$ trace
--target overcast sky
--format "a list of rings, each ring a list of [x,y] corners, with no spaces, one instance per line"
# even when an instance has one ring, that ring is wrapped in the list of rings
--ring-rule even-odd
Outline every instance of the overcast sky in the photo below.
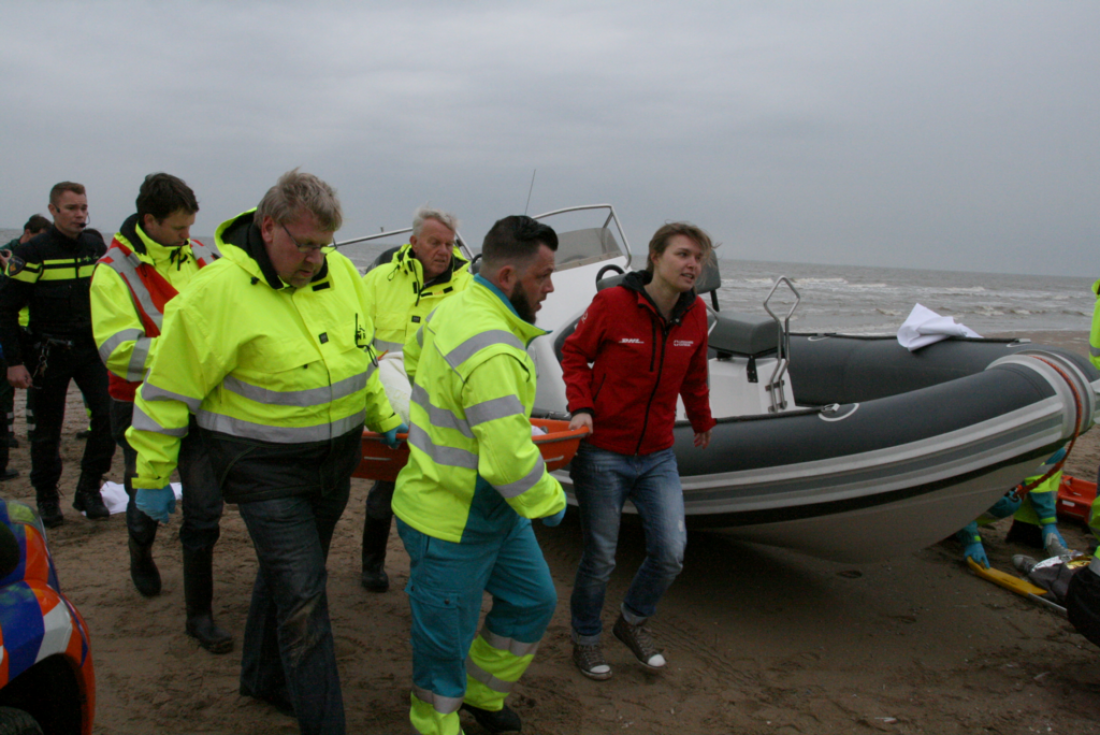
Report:
[[[93,225],[109,235],[133,209],[138,186],[147,173],[164,170],[184,178],[197,193],[201,207],[194,234],[210,234],[222,220],[254,206],[282,171],[299,166],[336,186],[346,211],[343,237],[408,226],[414,208],[426,201],[459,214],[464,234],[477,245],[495,218],[524,211],[533,170],[537,170],[529,214],[583,203],[614,203],[636,251],[665,220],[689,219],[711,232],[727,258],[1099,276],[1100,3],[1088,1],[804,2],[479,2],[98,2],[0,2],[0,227],[19,227],[35,210],[44,212],[51,184],[67,178],[87,185]]]

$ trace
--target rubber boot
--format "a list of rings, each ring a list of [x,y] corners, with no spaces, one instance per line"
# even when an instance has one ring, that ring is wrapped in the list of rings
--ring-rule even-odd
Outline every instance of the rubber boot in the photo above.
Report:
[[[107,519],[110,514],[103,502],[100,492],[101,478],[82,473],[78,482],[72,506],[79,511],[84,511],[88,519]]]
[[[373,519],[368,514],[365,518],[363,536],[361,585],[368,591],[378,593],[385,593],[389,587],[389,581],[384,566],[390,529],[391,519],[382,520]]]
[[[46,489],[36,488],[36,496],[38,512],[42,519],[43,525],[48,528],[53,528],[61,525],[64,521],[64,517],[60,505],[58,489],[55,487]]]
[[[142,545],[130,535],[129,540],[130,564],[130,573],[132,581],[140,594],[146,597],[152,597],[158,595],[161,590],[161,577],[152,556],[152,544]]]
[[[196,639],[201,646],[212,653],[218,654],[230,652],[234,644],[231,634],[217,626],[212,617],[212,598],[213,590],[212,567],[213,549],[189,550],[184,547],[183,554],[184,588],[187,619],[185,632]]]

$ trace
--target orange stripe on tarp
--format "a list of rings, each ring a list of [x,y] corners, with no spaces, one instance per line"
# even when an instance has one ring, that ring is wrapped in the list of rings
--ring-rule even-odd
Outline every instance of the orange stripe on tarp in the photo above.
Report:
[[[37,529],[30,525],[24,525],[26,540],[26,560],[24,577],[25,581],[37,580],[43,583],[49,583],[49,558],[44,537]]]

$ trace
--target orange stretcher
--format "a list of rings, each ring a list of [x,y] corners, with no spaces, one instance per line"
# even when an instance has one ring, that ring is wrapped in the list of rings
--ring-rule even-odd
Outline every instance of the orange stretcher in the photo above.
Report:
[[[409,454],[406,434],[397,434],[401,441],[395,450],[382,444],[380,434],[364,430],[362,442],[362,458],[352,477],[395,482],[399,470],[407,463]],[[570,430],[568,421],[531,418],[531,425],[546,430],[546,434],[533,434],[532,439],[539,448],[549,471],[553,471],[565,467],[575,455],[581,440],[587,433],[586,429]]]
[[[1072,519],[1086,525],[1088,524],[1090,509],[1097,492],[1097,487],[1095,483],[1066,475],[1063,475],[1057,494],[1056,511],[1060,519]]]

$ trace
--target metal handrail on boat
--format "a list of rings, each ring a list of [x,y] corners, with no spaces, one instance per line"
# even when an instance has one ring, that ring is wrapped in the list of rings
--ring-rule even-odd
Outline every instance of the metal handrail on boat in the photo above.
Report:
[[[784,377],[788,370],[790,359],[790,332],[789,323],[791,318],[801,301],[801,296],[791,281],[785,276],[780,276],[772,287],[764,301],[763,305],[768,314],[776,321],[778,332],[777,357],[775,368],[767,386],[771,401],[770,412],[777,413],[787,407]],[[772,311],[769,302],[775,294],[780,284],[785,284],[795,296],[795,300],[786,316],[782,319]]]
[[[621,238],[627,260],[626,266],[628,270],[632,259],[632,252],[627,238],[615,211],[613,206],[609,204],[593,204],[591,205],[581,205],[563,208],[536,215],[533,219],[540,220],[549,217],[566,213],[599,209],[607,209],[609,213],[602,226],[605,230],[610,222],[614,222]]]

